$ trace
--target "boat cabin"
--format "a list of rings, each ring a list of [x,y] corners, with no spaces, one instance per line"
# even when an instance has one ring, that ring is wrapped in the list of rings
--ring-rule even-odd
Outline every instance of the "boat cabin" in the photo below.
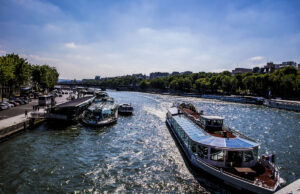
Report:
[[[200,118],[200,122],[204,127],[205,129],[210,130],[222,130],[223,124],[224,117],[223,119],[223,117],[215,116],[201,115]]]

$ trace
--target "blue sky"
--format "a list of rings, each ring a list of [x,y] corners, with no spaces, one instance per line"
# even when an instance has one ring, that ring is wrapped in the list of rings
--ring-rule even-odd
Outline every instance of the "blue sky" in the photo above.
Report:
[[[29,62],[39,64],[49,64],[57,67],[61,78],[93,78],[96,74],[104,77],[138,73],[148,73],[156,71],[189,71],[197,72],[201,71],[218,72],[225,70],[231,70],[237,67],[246,67],[263,66],[268,60],[279,64],[283,61],[292,60],[300,64],[300,1],[296,0],[277,1],[237,0],[228,1],[224,0],[209,1],[191,0],[182,1],[172,0],[154,1],[106,0],[100,1],[88,0],[1,0],[0,5],[0,55],[13,52],[27,58]]]

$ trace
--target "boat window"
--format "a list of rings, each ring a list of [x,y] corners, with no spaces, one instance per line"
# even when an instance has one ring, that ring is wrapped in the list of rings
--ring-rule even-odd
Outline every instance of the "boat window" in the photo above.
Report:
[[[189,138],[188,140],[188,135],[184,133],[183,134],[183,140],[186,146],[187,145],[188,147]]]
[[[198,153],[199,157],[207,159],[208,157],[208,148],[204,146],[200,145],[198,145]]]
[[[191,151],[194,153],[196,153],[196,145],[192,140],[191,142]]]
[[[214,126],[217,126],[218,125],[217,120],[214,120],[212,121]]]
[[[211,125],[211,120],[206,120],[206,125]]]
[[[210,160],[219,161],[224,161],[224,151],[222,150],[217,149],[213,148],[211,148],[210,155]]]
[[[254,160],[253,152],[251,151],[245,151],[244,154],[245,160],[243,161],[248,162]]]
[[[253,149],[253,156],[256,160],[258,157],[258,147],[257,147]]]
[[[242,163],[243,159],[243,152],[239,151],[228,151],[227,154],[227,162],[233,162],[237,164],[240,163]]]

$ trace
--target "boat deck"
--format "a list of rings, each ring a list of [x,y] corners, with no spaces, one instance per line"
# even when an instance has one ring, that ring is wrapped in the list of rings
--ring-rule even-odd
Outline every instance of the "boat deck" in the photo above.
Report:
[[[221,133],[223,132],[227,132],[226,137],[227,138],[233,138],[237,137],[230,132],[223,129],[221,130],[223,131],[214,131],[204,130],[208,133],[213,136],[218,137],[224,138],[223,134]],[[200,115],[196,113],[189,109],[185,108],[183,108],[183,111],[187,114],[192,116],[196,119],[200,119]]]
[[[258,163],[254,167],[250,168],[253,171],[251,172],[238,172],[235,168],[231,168],[225,169],[223,170],[231,174],[236,175],[250,181],[257,181],[257,180],[263,184],[267,185],[267,186],[272,188],[274,187],[276,183],[276,179],[274,178],[270,178],[274,175],[271,174],[273,174],[271,169],[263,166],[262,164]]]
[[[93,96],[89,96],[80,98],[64,103],[57,105],[56,108],[60,108],[75,107],[80,106],[81,104],[91,100],[91,99],[95,97]]]

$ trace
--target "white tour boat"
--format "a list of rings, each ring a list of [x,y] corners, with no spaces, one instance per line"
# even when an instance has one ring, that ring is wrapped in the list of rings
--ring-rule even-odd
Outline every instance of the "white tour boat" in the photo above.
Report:
[[[98,127],[111,124],[117,122],[118,114],[118,106],[114,99],[113,98],[105,97],[96,97],[91,105],[85,110],[81,116],[81,122],[84,124],[91,126]]]
[[[171,107],[168,111],[166,120],[171,132],[173,133],[177,141],[184,151],[185,154],[192,165],[222,180],[227,184],[232,186],[238,189],[242,189],[257,193],[273,193],[279,185],[279,170],[271,160],[275,157],[266,157],[262,156],[259,160],[258,153],[259,144],[255,141],[223,125],[223,118],[218,116],[213,116],[203,115],[203,113],[198,113],[193,105],[184,103],[180,105]]]

